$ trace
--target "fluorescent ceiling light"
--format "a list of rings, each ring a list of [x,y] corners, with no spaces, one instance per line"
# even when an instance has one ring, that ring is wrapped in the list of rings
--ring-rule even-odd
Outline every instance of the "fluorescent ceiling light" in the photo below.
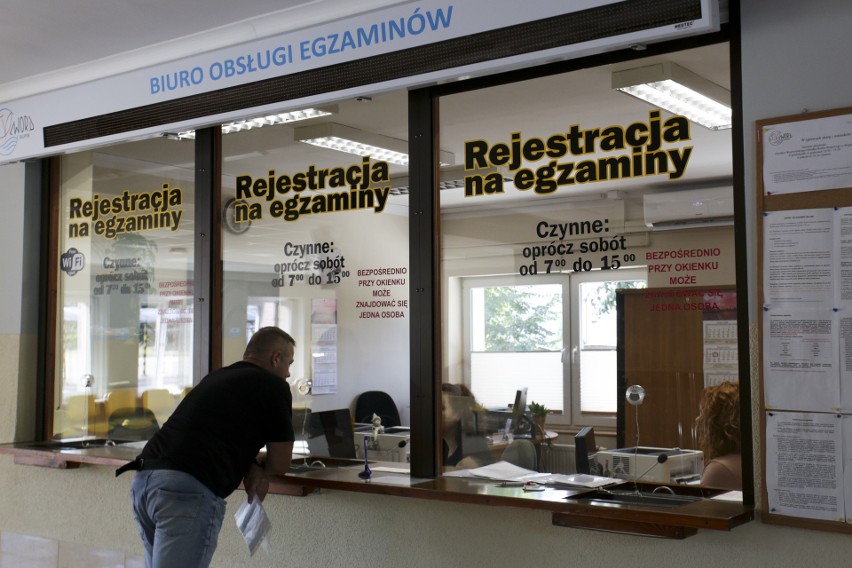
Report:
[[[465,177],[469,175],[486,175],[499,171],[494,167],[467,171],[460,166],[441,169],[437,188],[441,191],[464,188],[465,182]],[[410,180],[408,175],[400,175],[391,178],[391,187],[390,191],[391,195],[408,195],[410,192]],[[504,183],[513,183],[513,179],[504,175],[503,178]]]
[[[612,88],[626,93],[677,115],[685,116],[691,121],[713,130],[732,128],[730,92],[722,87],[670,61],[652,65],[613,72],[612,77]]]
[[[296,128],[293,135],[296,140],[316,146],[362,156],[368,156],[376,160],[407,166],[409,161],[407,141],[389,137],[336,123],[325,123]],[[450,165],[454,163],[454,156],[451,152],[441,151],[440,156],[441,165]]]
[[[337,108],[333,106],[320,108],[310,108],[268,115],[227,123],[222,125],[222,133],[227,134],[257,128],[306,120],[313,118],[328,116],[337,112]],[[195,130],[187,130],[167,137],[178,139],[195,139]]]

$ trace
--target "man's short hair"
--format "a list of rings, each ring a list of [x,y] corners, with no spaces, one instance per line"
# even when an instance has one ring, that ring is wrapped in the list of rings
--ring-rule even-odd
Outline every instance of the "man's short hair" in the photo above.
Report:
[[[265,354],[274,350],[280,348],[282,341],[295,348],[296,343],[292,336],[279,328],[272,326],[268,326],[260,329],[253,334],[245,350],[244,356]]]

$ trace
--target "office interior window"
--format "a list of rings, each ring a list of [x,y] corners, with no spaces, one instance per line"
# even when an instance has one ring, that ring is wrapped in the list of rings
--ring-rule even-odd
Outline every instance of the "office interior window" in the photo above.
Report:
[[[611,438],[598,441],[612,448],[618,440],[635,440],[634,413],[623,432],[617,429],[628,418],[619,381],[643,383],[647,394],[639,418],[642,446],[685,446],[670,440],[683,440],[699,451],[697,438],[687,434],[699,413],[701,393],[715,371],[705,364],[702,351],[714,340],[702,331],[702,318],[716,317],[714,299],[736,282],[733,225],[731,130],[706,128],[682,116],[612,90],[612,72],[672,61],[729,89],[728,46],[714,45],[640,60],[546,76],[479,89],[459,90],[440,98],[439,149],[455,156],[457,161],[440,169],[442,391],[448,396],[468,395],[472,418],[462,436],[446,434],[464,421],[444,417],[444,445],[476,447],[470,439],[482,436],[490,453],[476,456],[497,461],[508,438],[541,433],[532,412],[546,407],[545,432],[558,431],[557,444],[572,444],[571,435],[583,426],[594,426]],[[650,337],[663,328],[670,332],[656,347],[637,354],[617,338],[620,317],[631,332]],[[622,289],[644,298],[648,314],[620,313],[616,299]],[[691,311],[688,348],[680,345],[687,334],[673,315]],[[626,367],[620,367],[619,349],[627,350]],[[710,211],[710,202],[724,205]]]
[[[274,116],[249,117],[252,128],[223,125],[223,166],[221,211],[223,216],[223,364],[240,359],[247,340],[256,329],[273,324],[294,336],[297,347],[289,381],[294,402],[294,418],[300,455],[354,459],[363,455],[365,434],[371,434],[374,413],[389,435],[396,428],[393,442],[369,437],[370,457],[400,462],[409,460],[406,426],[410,425],[409,380],[407,93],[402,91],[337,101],[311,109],[299,108]]]
[[[193,223],[194,177],[192,144],[157,138],[64,155],[61,160],[59,236],[60,264],[58,275],[57,351],[52,421],[54,438],[101,437],[131,441],[146,439],[167,419],[187,388],[192,386],[193,320]]]
[[[468,317],[469,384],[479,403],[488,408],[510,407],[513,403],[519,376],[527,376],[528,397],[558,411],[563,409],[563,366],[560,359],[564,341],[563,322],[563,306],[568,307],[567,303],[563,304],[563,285],[559,283],[528,283],[519,279],[515,282],[505,278],[501,280],[489,279],[487,283],[474,280],[465,283],[467,306],[463,313]]]
[[[504,277],[464,279],[466,346],[469,369],[464,369],[467,381],[478,402],[486,408],[500,408],[512,405],[519,377],[526,377],[527,399],[545,405],[551,412],[550,423],[573,426],[594,424],[614,428],[617,408],[616,377],[617,336],[615,289],[646,287],[645,269],[633,269],[544,276],[536,278]]]
[[[575,274],[571,276],[572,300],[577,316],[572,322],[572,340],[570,349],[572,377],[578,377],[572,384],[572,424],[577,425],[600,425],[615,426],[612,422],[617,410],[617,333],[616,290],[627,288],[645,288],[647,283],[645,268]]]

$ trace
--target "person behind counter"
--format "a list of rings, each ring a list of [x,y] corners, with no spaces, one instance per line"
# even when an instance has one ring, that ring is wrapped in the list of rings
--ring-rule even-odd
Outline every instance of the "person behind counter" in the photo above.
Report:
[[[243,360],[209,374],[189,392],[160,430],[149,440],[136,460],[118,469],[116,475],[128,470],[138,471],[131,483],[132,510],[145,550],[146,568],[208,567],[215,550],[225,511],[225,499],[243,482],[249,501],[266,498],[270,476],[285,474],[289,468],[293,448],[292,399],[287,380],[296,342],[289,334],[275,327],[263,327],[252,336],[244,352]],[[266,445],[266,464],[257,462],[258,451]]]
[[[701,477],[701,484],[721,489],[742,490],[742,474],[739,399],[739,387],[737,383],[725,381],[718,385],[705,387],[700,405],[700,412],[696,422],[700,449],[704,452],[705,467]]]
[[[477,406],[476,400],[469,388],[462,384],[442,383],[442,429],[443,463],[444,467],[467,468],[474,468],[493,463],[493,459],[486,438],[476,432],[473,423],[474,410]]]

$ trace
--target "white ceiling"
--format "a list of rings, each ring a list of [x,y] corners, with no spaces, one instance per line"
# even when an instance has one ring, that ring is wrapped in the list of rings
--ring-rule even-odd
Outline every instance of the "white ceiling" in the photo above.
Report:
[[[4,53],[1,80],[6,83],[102,59],[211,29],[294,5],[310,3],[296,0],[252,0],[240,2],[229,2],[224,0],[70,0],[59,2],[47,0],[3,0],[0,5],[3,14],[0,38],[0,53]]]
[[[401,2],[400,0],[242,0],[0,0],[0,103],[67,84],[157,63],[331,20]]]

